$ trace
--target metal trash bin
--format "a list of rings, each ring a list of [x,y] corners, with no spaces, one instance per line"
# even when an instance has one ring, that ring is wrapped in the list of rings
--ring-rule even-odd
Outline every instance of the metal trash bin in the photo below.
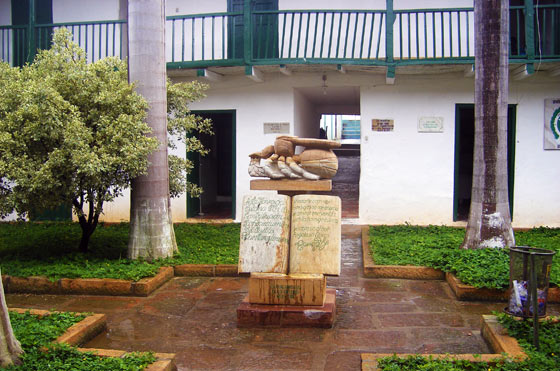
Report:
[[[510,295],[509,304],[505,311],[509,314],[516,316],[525,318],[536,317],[542,317],[546,315],[546,310],[550,273],[552,261],[555,251],[527,246],[518,246],[509,248],[510,262],[510,279],[509,283]],[[537,316],[533,315],[536,307]]]

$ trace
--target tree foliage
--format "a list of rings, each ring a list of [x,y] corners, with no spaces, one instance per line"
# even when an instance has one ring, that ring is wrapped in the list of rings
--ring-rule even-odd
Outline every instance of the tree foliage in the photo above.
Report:
[[[21,67],[11,67],[6,63],[0,63],[0,218],[15,212],[23,218],[35,209],[48,209],[70,204],[82,227],[81,249],[86,251],[89,238],[94,231],[102,213],[104,203],[112,201],[130,186],[131,179],[145,173],[148,166],[148,155],[160,145],[155,138],[148,137],[151,128],[144,122],[148,106],[144,98],[134,92],[134,85],[128,83],[127,63],[117,58],[106,58],[87,64],[85,52],[72,41],[70,31],[62,29],[54,33],[52,49],[40,51],[34,63]],[[169,147],[176,150],[178,141],[185,142],[187,151],[205,155],[208,151],[196,137],[197,132],[212,134],[211,122],[191,113],[187,104],[204,97],[205,85],[197,82],[175,84],[167,82]],[[201,188],[186,181],[192,167],[192,161],[170,154],[170,193],[173,198],[187,191],[195,197],[202,192]]]
[[[194,101],[197,101],[205,97],[204,92],[207,86],[196,81],[185,83],[173,83],[168,80],[167,85],[167,101],[168,121],[167,125],[170,138],[168,145],[171,150],[177,150],[177,142],[184,142],[187,152],[191,152],[198,153],[203,156],[207,154],[209,150],[205,148],[197,136],[199,134],[213,134],[211,120],[202,118],[192,113],[189,108],[189,104]],[[169,157],[169,167],[170,193],[171,197],[177,197],[181,194],[187,192],[193,197],[197,197],[202,193],[202,189],[197,185],[187,181],[187,176],[191,171],[193,167],[192,161],[182,157],[170,154]]]
[[[136,93],[128,82],[126,63],[116,58],[107,58],[88,64],[84,51],[71,41],[71,33],[63,28],[54,34],[52,48],[40,52],[33,63],[20,68],[0,63],[0,191],[0,206],[4,215],[14,210],[23,216],[36,207],[53,208],[62,204],[71,204],[83,230],[81,249],[86,250],[88,241],[96,226],[105,202],[112,201],[128,187],[131,179],[144,173],[148,165],[147,155],[158,147],[158,141],[145,135],[151,131],[144,122],[147,106],[146,101]]]

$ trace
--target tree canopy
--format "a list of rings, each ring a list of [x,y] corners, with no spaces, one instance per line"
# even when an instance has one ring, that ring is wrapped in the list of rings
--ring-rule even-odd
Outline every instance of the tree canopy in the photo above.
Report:
[[[146,137],[150,130],[144,122],[147,106],[146,101],[136,93],[128,82],[126,63],[116,58],[107,58],[88,64],[84,51],[71,41],[71,33],[62,28],[54,34],[52,49],[40,51],[34,62],[21,68],[0,64],[0,193],[0,205],[3,216],[13,211],[23,216],[35,207],[53,208],[62,204],[71,205],[79,220],[83,233],[81,247],[84,251],[103,210],[103,204],[116,198],[130,185],[130,179],[144,173],[148,165],[147,157],[158,145],[157,139]]]
[[[128,83],[127,63],[117,58],[106,58],[88,64],[85,53],[72,39],[71,33],[64,28],[54,33],[52,49],[40,51],[33,63],[21,67],[11,67],[6,63],[0,63],[0,218],[15,212],[23,218],[35,209],[52,209],[62,205],[71,206],[81,225],[83,234],[80,246],[84,251],[103,211],[104,203],[112,201],[130,187],[131,179],[146,173],[149,164],[148,157],[160,144],[155,138],[149,136],[151,129],[145,122],[148,106],[145,99],[134,91],[134,85]],[[187,104],[204,97],[205,84],[195,82],[173,84],[167,81],[167,99],[169,146],[175,150],[178,141],[185,141],[187,152],[198,152],[204,155],[207,151],[196,137],[196,133],[212,133],[211,122],[192,114]],[[179,156],[169,155],[170,195],[174,198],[187,191],[195,197],[203,191],[198,186],[187,182],[187,175],[192,168],[192,162]]]

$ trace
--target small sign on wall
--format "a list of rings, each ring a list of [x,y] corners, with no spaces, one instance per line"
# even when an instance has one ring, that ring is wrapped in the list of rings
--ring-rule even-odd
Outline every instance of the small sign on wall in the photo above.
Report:
[[[372,119],[372,131],[383,132],[392,132],[394,129],[394,120],[390,119]]]
[[[560,149],[560,98],[555,99],[545,99],[544,103],[544,150],[555,149]]]
[[[444,121],[443,117],[420,117],[418,121],[418,132],[425,133],[441,133],[444,131],[444,127],[443,123]]]
[[[263,123],[264,134],[289,134],[290,126],[289,122],[267,122]]]

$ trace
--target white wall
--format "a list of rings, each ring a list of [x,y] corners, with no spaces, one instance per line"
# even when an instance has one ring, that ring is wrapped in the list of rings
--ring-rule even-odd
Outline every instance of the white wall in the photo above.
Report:
[[[117,0],[75,1],[77,0],[53,0],[53,23],[89,21],[98,20],[114,20],[118,19],[119,1]]]
[[[538,75],[516,83],[510,83],[510,90],[509,103],[518,104],[517,111],[516,154],[515,173],[514,213],[513,217],[514,225],[528,227],[544,225],[560,227],[560,193],[559,189],[560,181],[560,150],[543,150],[544,124],[544,100],[548,98],[560,98],[559,79],[537,74]]]
[[[0,0],[0,25],[6,25],[11,24],[11,0]]]
[[[455,75],[412,77],[398,75],[394,86],[383,84],[380,78],[376,84],[361,87],[361,119],[362,123],[360,199],[360,218],[364,223],[375,224],[399,224],[405,222],[416,224],[448,224],[452,223],[453,200],[455,103],[473,102],[474,80]],[[444,133],[419,133],[417,129],[418,118],[423,116],[444,118]],[[372,132],[372,119],[394,119],[394,132]]]
[[[320,114],[315,109],[313,105],[301,92],[294,88],[294,135],[305,138],[318,138],[319,134],[320,120]]]
[[[399,224],[405,222],[416,224],[465,224],[452,222],[453,198],[455,103],[473,103],[473,80],[457,75],[442,76],[408,77],[398,75],[395,86],[382,85],[363,86],[361,94],[362,108],[362,145],[360,193],[360,221],[365,224]],[[544,99],[560,96],[557,82],[552,82],[544,76],[538,75],[521,82],[510,81],[510,104],[517,104],[517,129],[513,226],[518,227],[530,227],[542,225],[560,227],[560,193],[558,189],[560,151],[543,151]],[[418,133],[417,122],[420,116],[435,116],[444,118],[444,133]],[[373,118],[394,120],[394,132],[373,132],[370,124]]]
[[[474,79],[464,77],[462,73],[434,75],[397,75],[396,85],[386,85],[384,75],[350,73],[329,77],[329,86],[360,86],[362,132],[360,196],[360,224],[397,224],[401,223],[463,225],[464,222],[453,223],[455,105],[459,103],[474,103]],[[560,151],[543,151],[544,99],[558,97],[557,81],[553,83],[547,77],[538,75],[521,82],[511,81],[510,104],[517,104],[517,138],[514,201],[514,227],[528,227],[539,225],[560,226],[560,194],[557,190],[560,169],[557,165]],[[231,77],[226,76],[222,82],[212,83],[206,99],[193,105],[193,109],[209,110],[216,109],[235,109],[237,114],[237,219],[240,215],[242,196],[248,192],[250,178],[247,173],[248,154],[273,143],[275,134],[263,135],[262,122],[292,122],[292,132],[298,134],[298,119],[304,117],[308,103],[296,90],[301,87],[318,87],[319,73],[294,73],[291,77],[273,73],[265,75],[265,83],[255,83],[243,76]],[[419,133],[417,127],[419,117],[443,117],[444,129],[443,133]],[[394,119],[394,132],[374,132],[371,128],[371,119]]]

